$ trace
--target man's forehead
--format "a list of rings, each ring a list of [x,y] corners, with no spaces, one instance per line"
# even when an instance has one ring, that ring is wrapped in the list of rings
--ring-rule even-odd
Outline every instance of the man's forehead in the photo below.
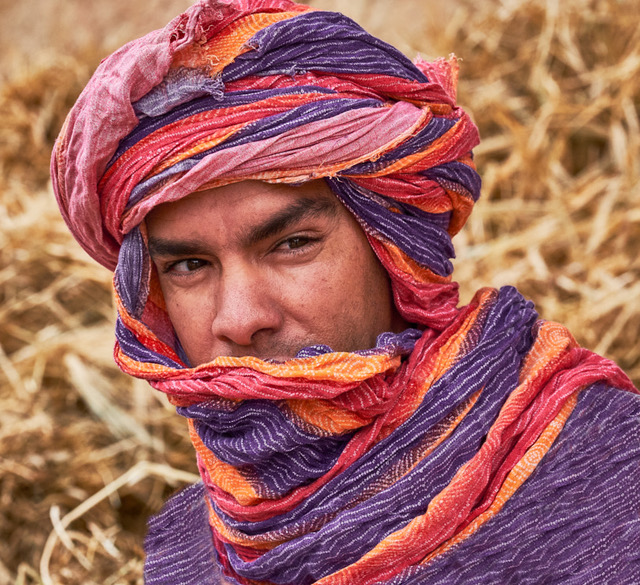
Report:
[[[163,202],[151,208],[146,217],[147,222],[156,218],[170,216],[174,218],[185,217],[191,214],[198,214],[205,210],[222,215],[232,212],[234,218],[239,214],[242,219],[249,220],[255,215],[258,219],[261,213],[277,212],[284,208],[293,207],[308,208],[312,211],[316,209],[328,209],[341,206],[339,201],[324,180],[315,180],[295,185],[248,180],[195,191],[181,198],[171,201]]]
[[[269,184],[256,181],[246,181],[194,193],[178,201],[160,205],[150,212],[146,220],[150,252],[154,255],[175,255],[194,254],[202,250],[202,234],[217,230],[226,232],[235,245],[251,246],[280,233],[304,220],[321,217],[331,218],[340,213],[348,213],[331,191],[324,181],[313,181],[300,185]]]

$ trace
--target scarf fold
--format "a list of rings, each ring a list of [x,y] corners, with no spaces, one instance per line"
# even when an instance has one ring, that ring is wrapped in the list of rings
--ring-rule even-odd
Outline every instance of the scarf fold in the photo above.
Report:
[[[131,43],[103,61],[67,119],[52,156],[53,185],[64,217],[79,242],[95,259],[113,270],[117,314],[115,358],[122,371],[147,380],[169,398],[187,420],[204,486],[208,530],[197,529],[198,539],[209,538],[218,571],[240,584],[361,585],[408,583],[426,567],[475,534],[510,501],[555,443],[583,390],[597,383],[633,391],[628,378],[612,363],[578,347],[569,333],[559,325],[538,320],[534,307],[513,288],[480,290],[468,306],[458,307],[457,284],[451,280],[452,236],[461,229],[480,193],[471,151],[479,139],[470,117],[455,104],[457,60],[411,61],[340,14],[312,10],[285,0],[201,1],[163,29]],[[396,309],[413,327],[402,333],[381,333],[375,347],[346,354],[321,345],[301,349],[296,357],[283,363],[223,356],[192,368],[170,323],[146,245],[145,215],[154,207],[201,190],[249,179],[293,184],[323,177],[341,203],[355,216],[390,278]],[[157,568],[160,540],[147,542],[155,573],[171,573],[172,551],[166,552],[166,568]],[[181,524],[181,510],[171,507],[171,517]],[[206,546],[196,556],[208,558]]]

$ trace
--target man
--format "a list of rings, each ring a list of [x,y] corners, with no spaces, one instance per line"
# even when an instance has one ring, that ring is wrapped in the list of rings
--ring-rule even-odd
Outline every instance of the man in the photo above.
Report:
[[[635,583],[640,582],[639,403],[629,379],[612,363],[579,347],[564,327],[539,320],[532,306],[512,288],[480,290],[470,305],[458,308],[457,286],[451,279],[452,236],[462,227],[480,191],[470,150],[479,142],[474,125],[455,103],[456,61],[415,64],[341,15],[315,11],[285,0],[202,1],[164,28],[126,46],[103,62],[70,114],[58,140],[51,165],[54,187],[65,219],[85,250],[113,270],[118,313],[116,355],[118,366],[169,395],[189,424],[203,482],[174,497],[149,528],[145,577],[148,583],[408,584],[413,583]]]
[[[190,195],[176,202],[161,204],[150,212],[146,220],[150,255],[155,265],[170,320],[190,364],[197,365],[209,362],[220,356],[254,356],[264,359],[283,361],[293,358],[301,348],[325,343],[335,351],[353,351],[374,346],[379,333],[394,330],[400,332],[408,327],[393,306],[388,276],[376,258],[356,220],[338,201],[324,181],[311,181],[298,187],[249,181],[243,181]]]

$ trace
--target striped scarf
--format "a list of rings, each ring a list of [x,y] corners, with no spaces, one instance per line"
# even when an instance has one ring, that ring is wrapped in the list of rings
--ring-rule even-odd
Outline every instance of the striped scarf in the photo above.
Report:
[[[500,515],[554,449],[585,388],[634,388],[616,365],[581,348],[562,326],[538,320],[533,305],[512,288],[480,290],[468,306],[458,307],[457,284],[451,279],[452,237],[463,226],[481,190],[470,150],[479,142],[476,127],[455,103],[456,59],[414,63],[340,14],[312,10],[285,0],[201,1],[166,27],[127,45],[102,63],[66,120],[52,157],[53,186],[66,222],[82,246],[98,261],[113,270],[117,315],[115,359],[121,369],[167,394],[188,422],[204,487],[200,498],[207,530],[186,527],[183,533],[149,539],[148,583],[209,583],[195,559],[193,534],[209,542],[214,565],[233,583],[324,584],[422,583],[439,559],[446,559]],[[365,231],[371,246],[389,275],[397,312],[414,327],[401,333],[382,333],[375,347],[345,354],[320,345],[302,349],[295,358],[280,364],[251,357],[221,357],[191,368],[171,326],[146,245],[144,216],[158,204],[177,200],[193,192],[245,180],[294,183],[323,178]],[[189,514],[185,502],[171,513],[179,520]]]

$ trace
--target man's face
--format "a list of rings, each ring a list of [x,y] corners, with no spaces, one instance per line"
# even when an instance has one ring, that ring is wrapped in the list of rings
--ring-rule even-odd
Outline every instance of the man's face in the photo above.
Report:
[[[371,249],[363,232],[352,216],[337,200],[323,181],[313,181],[297,187],[246,181],[192,194],[176,202],[159,205],[146,219],[150,254],[155,264],[170,319],[192,366],[208,362],[219,356],[254,356],[264,359],[284,360],[293,357],[303,347],[315,344],[327,344],[335,351],[351,351],[375,346],[376,335],[384,331],[400,331],[405,326],[393,307],[388,276]]]

